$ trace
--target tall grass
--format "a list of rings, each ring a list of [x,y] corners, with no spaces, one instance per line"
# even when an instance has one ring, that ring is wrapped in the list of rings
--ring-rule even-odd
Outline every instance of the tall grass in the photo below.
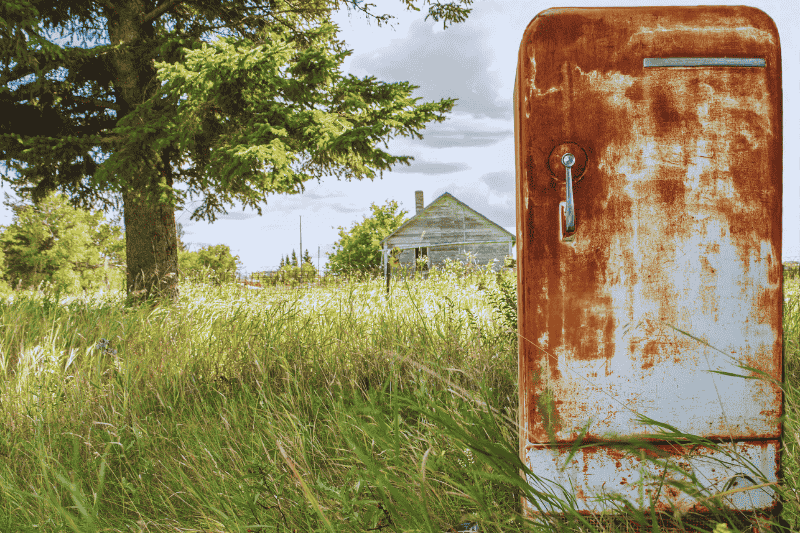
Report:
[[[592,521],[572,511],[567,499],[552,499],[522,482],[517,429],[517,339],[513,332],[513,279],[489,273],[463,278],[446,271],[423,280],[407,279],[394,284],[388,297],[382,280],[344,282],[336,288],[250,289],[195,280],[181,281],[181,304],[126,309],[121,291],[82,299],[38,292],[20,293],[0,304],[0,415],[0,532],[136,532],[355,531],[438,532],[479,526],[481,531],[633,531],[637,519],[651,525],[655,516],[623,506],[624,514]],[[785,324],[786,403],[783,485],[770,487],[784,498],[783,520],[797,531],[800,505],[797,495],[797,387],[800,327],[800,285],[787,282]],[[564,520],[551,523],[545,514],[533,521],[522,516],[521,496],[563,507]],[[721,509],[718,522],[737,532],[736,515]],[[675,438],[699,440],[664,427]],[[697,495],[708,493],[696,482]]]

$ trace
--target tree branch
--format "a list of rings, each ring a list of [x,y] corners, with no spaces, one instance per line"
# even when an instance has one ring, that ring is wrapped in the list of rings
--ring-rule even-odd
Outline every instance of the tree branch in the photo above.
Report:
[[[96,143],[102,145],[114,145],[117,143],[123,142],[127,140],[127,137],[118,135],[101,135],[99,139],[96,140]]]
[[[116,6],[109,0],[97,0],[97,3],[102,7],[112,10],[116,10]]]
[[[111,109],[116,111],[120,111],[120,106],[114,102],[99,100],[99,99],[76,96],[69,96],[77,102],[97,106],[95,107],[106,108]]]
[[[27,76],[36,73],[35,69],[31,66],[18,64],[13,69],[7,69],[5,73],[0,78],[0,85],[7,86],[11,82],[16,81]]]
[[[158,6],[152,11],[144,16],[142,20],[143,23],[147,23],[159,17],[174,6],[184,0],[165,0],[162,4]]]

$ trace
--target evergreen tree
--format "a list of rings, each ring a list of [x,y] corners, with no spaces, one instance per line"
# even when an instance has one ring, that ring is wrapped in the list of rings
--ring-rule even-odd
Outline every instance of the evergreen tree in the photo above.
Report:
[[[187,196],[202,195],[204,202],[190,217],[214,222],[216,215],[237,200],[261,213],[260,202],[270,193],[300,193],[306,180],[332,175],[349,179],[372,178],[400,163],[411,164],[409,156],[393,156],[377,146],[398,135],[418,137],[429,121],[443,121],[455,103],[452,98],[418,105],[408,82],[387,83],[340,73],[341,64],[350,53],[338,39],[330,14],[343,3],[383,22],[390,17],[373,15],[357,0],[309,0],[297,3],[284,0],[221,1],[19,0],[0,3],[3,36],[0,40],[0,160],[16,174],[2,176],[22,199],[30,195],[37,206],[54,190],[67,194],[73,207],[122,206],[126,233],[126,289],[132,303],[150,295],[178,301],[177,273],[179,264],[175,210],[182,209]],[[465,20],[471,0],[431,4],[429,15],[446,23]],[[64,34],[83,36],[82,46],[57,44]],[[408,9],[419,10],[415,0],[402,0]],[[176,181],[188,184],[188,192],[177,190]],[[90,42],[96,36],[109,42]]]
[[[309,253],[308,249],[306,249],[303,258],[303,262],[306,263],[313,264],[312,259]]]
[[[293,249],[291,257],[291,262],[290,264],[296,267],[298,266],[298,261],[296,253],[294,249]]]
[[[279,265],[279,271],[285,264],[285,262],[283,257],[282,255]]]

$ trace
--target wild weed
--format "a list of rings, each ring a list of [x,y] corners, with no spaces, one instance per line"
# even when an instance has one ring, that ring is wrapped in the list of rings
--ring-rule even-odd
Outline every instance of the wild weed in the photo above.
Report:
[[[126,309],[121,289],[84,298],[39,290],[15,294],[0,304],[0,384],[0,531],[144,532],[349,531],[440,532],[457,525],[482,531],[633,531],[637,524],[655,531],[661,518],[628,502],[610,501],[617,513],[592,518],[576,513],[564,486],[529,486],[519,474],[526,469],[519,457],[517,419],[517,338],[508,334],[514,323],[514,277],[487,272],[443,273],[395,282],[387,296],[383,279],[346,282],[334,287],[247,290],[233,285],[181,279],[180,304]],[[797,462],[800,301],[797,284],[787,283],[784,321],[785,405],[782,483],[764,488],[777,491],[784,501],[783,517],[794,530],[798,529]],[[521,497],[562,510],[560,522],[544,513],[533,520],[522,514]],[[719,498],[739,493],[710,494],[698,479],[683,487],[715,505]],[[736,514],[717,506],[719,522],[732,531],[744,530]],[[709,444],[649,420],[676,441]],[[627,443],[629,453],[638,453],[646,443]],[[671,516],[692,531],[687,516]]]

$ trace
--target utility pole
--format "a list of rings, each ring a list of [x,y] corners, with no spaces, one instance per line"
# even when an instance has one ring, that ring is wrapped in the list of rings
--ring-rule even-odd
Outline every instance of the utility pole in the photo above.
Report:
[[[298,262],[299,266],[302,266],[303,260],[302,236],[302,216],[300,216],[300,245],[299,258]]]

